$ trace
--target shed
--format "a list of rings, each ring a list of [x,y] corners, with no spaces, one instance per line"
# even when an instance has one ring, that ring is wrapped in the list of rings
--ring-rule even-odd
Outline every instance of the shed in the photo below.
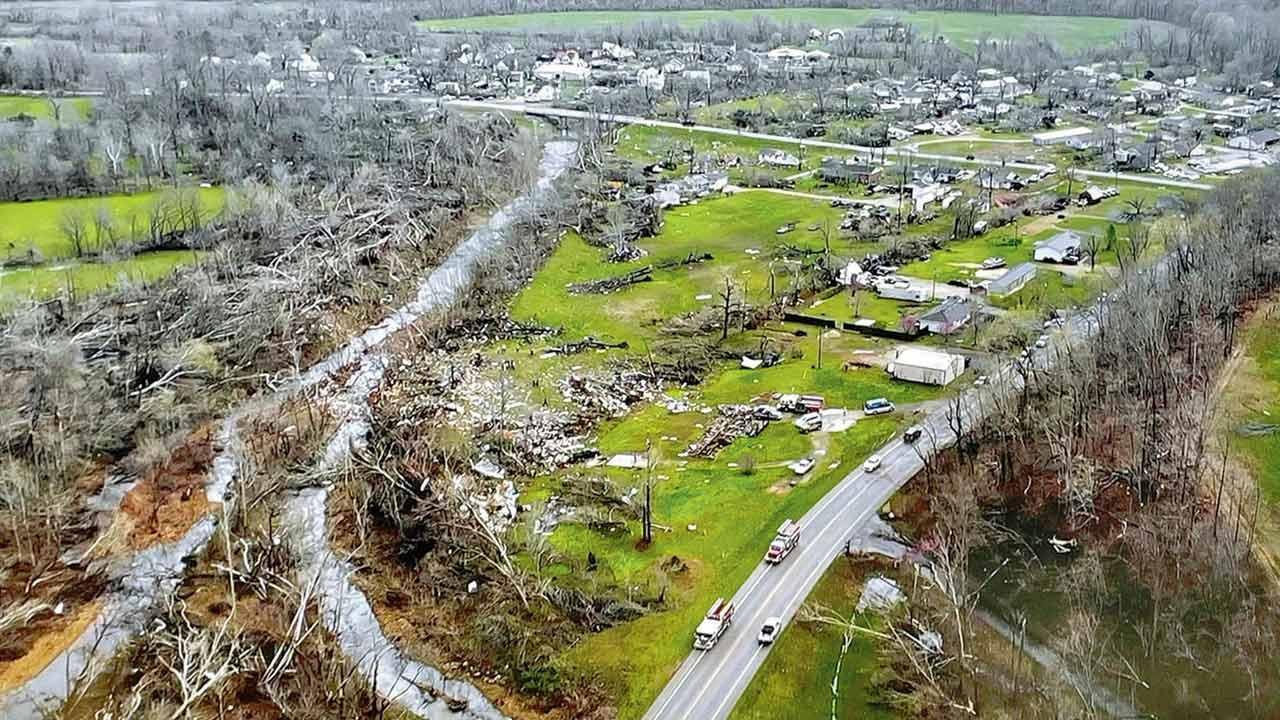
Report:
[[[897,350],[894,357],[887,366],[887,371],[896,379],[942,386],[948,385],[964,373],[965,360],[963,356],[915,347],[902,347]]]

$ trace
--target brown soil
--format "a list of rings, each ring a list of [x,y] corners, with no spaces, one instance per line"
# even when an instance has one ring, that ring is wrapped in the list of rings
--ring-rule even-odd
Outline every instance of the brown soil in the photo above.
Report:
[[[215,452],[212,426],[206,426],[191,434],[163,463],[149,472],[123,499],[120,514],[127,530],[125,545],[132,550],[139,550],[161,543],[173,542],[183,536],[195,523],[213,509],[205,496],[205,480]]]
[[[47,611],[46,627],[33,629],[37,631],[23,654],[8,662],[0,662],[0,693],[12,690],[24,684],[43,670],[88,627],[92,624],[97,617],[103,601],[99,598],[80,606],[75,612],[68,611],[61,618]],[[11,640],[16,638],[6,637],[4,642],[7,650]]]

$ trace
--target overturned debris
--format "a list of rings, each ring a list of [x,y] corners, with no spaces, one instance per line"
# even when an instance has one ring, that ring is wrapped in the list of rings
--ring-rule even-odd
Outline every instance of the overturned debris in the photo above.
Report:
[[[720,415],[706,429],[701,437],[688,447],[687,455],[693,457],[713,458],[740,437],[753,437],[760,434],[767,426],[770,421],[770,415],[750,405],[723,405],[719,407]]]
[[[629,345],[626,341],[615,343],[606,343],[589,336],[579,341],[566,343],[549,348],[543,353],[543,357],[549,357],[559,355],[570,355],[579,354],[588,350],[628,349]]]

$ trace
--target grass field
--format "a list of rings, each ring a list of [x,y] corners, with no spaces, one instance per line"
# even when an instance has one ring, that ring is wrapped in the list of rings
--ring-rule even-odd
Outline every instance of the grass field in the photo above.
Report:
[[[770,253],[782,243],[817,249],[821,246],[820,236],[806,228],[827,219],[838,223],[840,212],[818,201],[760,192],[743,192],[734,196],[707,200],[699,204],[672,209],[666,215],[666,225],[660,236],[639,242],[650,254],[636,261],[607,265],[599,261],[604,251],[589,246],[576,235],[568,235],[540,274],[513,303],[513,317],[565,328],[567,336],[580,337],[587,335],[640,347],[656,334],[656,322],[712,305],[728,276],[753,304],[768,300]],[[711,252],[714,260],[687,268],[654,272],[653,282],[642,283],[607,296],[574,296],[565,285],[617,275],[663,259],[681,258],[693,253]],[[781,237],[774,230],[786,223],[796,223],[796,230]],[[785,289],[786,271],[778,269],[776,287],[779,292]],[[760,251],[757,255],[747,254],[748,249]]]
[[[98,263],[76,262],[31,268],[18,268],[10,270],[0,270],[0,306],[5,306],[25,298],[44,298],[65,291],[81,294],[90,294],[126,282],[150,282],[170,273],[177,267],[195,262],[201,256],[198,252],[177,250],[143,253],[125,260]]]
[[[54,107],[47,99],[38,97],[0,95],[0,120],[7,119],[23,115],[41,119],[54,119]],[[59,114],[63,121],[79,121],[87,118],[92,108],[92,101],[88,98],[66,98],[55,100],[60,107]]]
[[[120,239],[129,239],[130,229],[136,226],[145,231],[147,214],[169,191],[89,198],[73,198],[15,203],[0,203],[0,260],[28,256],[33,252],[46,261],[74,256],[73,245],[60,228],[65,214],[72,212],[82,214],[87,220],[103,209],[110,215],[113,228]],[[195,188],[200,200],[202,210],[209,218],[220,212],[225,199],[222,188]]]
[[[691,146],[698,155],[710,154],[723,158],[738,156],[743,162],[743,166],[730,171],[730,178],[737,183],[749,170],[780,177],[790,176],[802,171],[796,168],[754,167],[760,151],[770,149],[779,149],[800,156],[802,143],[798,141],[765,141],[759,139],[699,131],[645,126],[628,126],[621,135],[616,150],[619,156],[644,164],[649,164],[666,160],[673,150],[680,167],[664,174],[669,177],[678,177],[688,174],[689,166],[686,160],[686,150]],[[811,170],[819,165],[822,157],[840,153],[824,148],[806,148],[801,159],[803,170]]]
[[[864,458],[911,421],[908,414],[864,420],[842,433],[803,436],[789,422],[774,423],[756,438],[741,438],[713,459],[682,459],[678,455],[700,436],[711,417],[700,412],[673,413],[654,403],[601,427],[596,444],[603,453],[643,452],[647,441],[654,443],[654,516],[661,527],[651,547],[638,547],[638,524],[628,519],[625,531],[609,533],[572,523],[561,525],[549,539],[562,558],[561,582],[614,585],[651,596],[666,588],[665,609],[588,637],[559,658],[568,669],[599,676],[617,696],[621,718],[639,718],[689,649],[694,625],[716,597],[732,594],[760,560],[773,528],[787,517],[799,517]],[[592,337],[630,342],[630,354],[642,357],[663,321],[713,302],[696,296],[713,295],[732,277],[753,303],[767,300],[770,251],[782,243],[818,248],[820,241],[806,226],[839,213],[823,202],[750,192],[671,210],[661,235],[640,242],[650,256],[627,264],[603,264],[602,251],[570,233],[530,285],[512,302],[512,317],[563,328],[562,338]],[[891,344],[845,332],[823,337],[823,367],[817,368],[818,339],[814,328],[777,324],[730,338],[733,347],[756,347],[766,342],[786,358],[777,366],[751,371],[726,362],[698,387],[677,391],[698,404],[742,403],[783,392],[820,393],[832,407],[858,407],[868,398],[885,396],[902,406],[939,397],[939,389],[895,381],[879,369],[841,370],[843,361],[859,350],[884,351]],[[565,284],[618,274],[641,265],[694,252],[711,252],[715,259],[692,268],[657,272],[652,280],[606,296],[569,294]],[[541,360],[536,349],[513,361],[515,377],[536,377],[548,367],[591,366],[603,354]],[[560,492],[563,476],[539,478],[522,491],[522,502],[538,502]],[[820,459],[817,467],[793,486],[788,462],[811,455]],[[636,487],[643,479],[639,471],[600,468],[620,488]],[[796,222],[797,230],[779,237],[773,230],[785,222]],[[687,570],[668,572],[661,568],[673,558]],[[594,571],[572,572],[587,564],[594,557]]]
[[[1065,49],[1077,49],[1113,41],[1136,24],[1126,19],[923,11],[909,12],[875,9],[829,9],[788,8],[764,10],[649,11],[624,11],[541,13],[490,16],[422,21],[419,26],[429,30],[574,33],[605,32],[646,23],[674,24],[690,29],[714,22],[749,22],[758,16],[779,22],[819,28],[854,27],[873,17],[892,15],[912,24],[923,33],[941,33],[956,44],[972,45],[985,36],[995,39],[1039,33]]]
[[[1275,508],[1280,508],[1280,435],[1269,433],[1252,434],[1240,432],[1238,428],[1248,423],[1256,423],[1264,426],[1274,424],[1280,416],[1280,306],[1272,303],[1263,306],[1244,327],[1245,351],[1243,366],[1232,381],[1234,387],[1227,391],[1232,400],[1228,405],[1242,408],[1231,421],[1235,431],[1229,436],[1233,451],[1241,449],[1265,500]]]
[[[878,663],[873,642],[865,635],[855,634],[840,667],[838,685],[839,695],[832,714],[832,686],[843,640],[841,629],[828,625],[794,621],[783,631],[764,663],[744,692],[730,716],[730,720],[775,720],[783,717],[798,720],[889,720],[897,716],[876,702],[872,681]],[[825,574],[805,602],[823,606],[845,617],[853,614],[864,580],[864,572],[858,564],[839,560]],[[859,617],[859,624],[875,624],[873,619]]]

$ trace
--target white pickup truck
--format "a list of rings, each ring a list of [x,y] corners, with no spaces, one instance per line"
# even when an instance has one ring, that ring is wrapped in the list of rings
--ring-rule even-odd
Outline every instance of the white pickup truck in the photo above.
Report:
[[[697,627],[695,633],[694,648],[705,651],[712,649],[731,624],[735,608],[732,603],[720,598],[713,605],[704,618]]]

